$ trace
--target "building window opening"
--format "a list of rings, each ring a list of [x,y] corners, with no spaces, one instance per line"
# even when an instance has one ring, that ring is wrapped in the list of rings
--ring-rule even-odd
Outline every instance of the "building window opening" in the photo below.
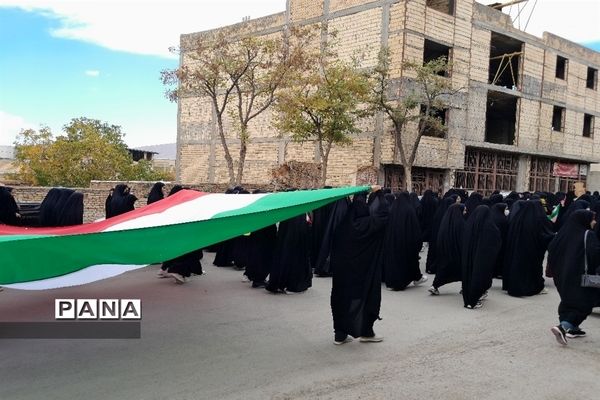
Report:
[[[598,70],[590,67],[588,67],[587,70],[586,88],[597,90],[597,88]]]
[[[429,40],[425,39],[424,43],[423,64],[436,60],[442,57],[446,60],[446,64],[450,61],[451,47]],[[449,76],[449,71],[439,71],[437,75],[444,76]]]
[[[503,86],[510,89],[517,90],[519,85],[520,67],[520,59],[523,53],[523,42],[507,36],[492,32],[490,46],[489,83],[493,85]]]
[[[552,126],[552,130],[560,132],[564,132],[565,112],[565,108],[556,106],[553,107]]]
[[[455,0],[427,0],[426,3],[427,7],[431,8],[446,14],[453,15],[454,15],[455,11]]]
[[[426,105],[421,104],[420,111],[421,118],[419,124],[419,128],[423,127],[423,135],[432,137],[445,138],[447,129],[447,125],[448,109],[444,109],[432,108],[429,113],[429,118],[425,119],[423,118],[426,113]]]
[[[568,59],[561,56],[557,56],[556,65],[556,78],[564,80],[566,80],[567,73],[568,69]]]
[[[515,145],[515,140],[517,113],[517,104],[518,98],[514,96],[505,93],[489,91],[487,99],[486,124],[485,141],[491,143],[510,145]]]
[[[583,137],[593,138],[594,126],[594,116],[589,114],[584,114]]]

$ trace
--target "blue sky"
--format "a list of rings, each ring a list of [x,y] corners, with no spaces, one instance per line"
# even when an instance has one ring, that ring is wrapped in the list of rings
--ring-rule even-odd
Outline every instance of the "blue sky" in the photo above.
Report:
[[[156,0],[151,2],[140,0],[81,0],[77,1],[47,0],[0,0],[0,144],[11,144],[19,129],[47,125],[56,133],[72,118],[86,116],[122,126],[129,146],[137,146],[172,142],[176,140],[176,106],[163,97],[164,88],[159,79],[161,69],[177,67],[178,59],[168,52],[168,47],[178,44],[179,34],[209,29],[241,21],[244,16],[258,17],[285,10],[285,0]],[[600,0],[569,0],[569,8],[564,7],[566,0],[539,0],[526,31],[538,35],[547,30],[600,51]],[[520,10],[515,6],[510,12],[515,16]],[[529,15],[526,8],[520,15]],[[523,18],[521,29],[527,21]]]

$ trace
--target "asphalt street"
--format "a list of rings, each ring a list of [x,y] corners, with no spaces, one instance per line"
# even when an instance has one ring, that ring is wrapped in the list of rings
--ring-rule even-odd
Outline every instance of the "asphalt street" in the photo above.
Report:
[[[353,342],[334,347],[329,299],[331,283],[329,278],[314,278],[312,288],[303,294],[273,295],[241,281],[243,272],[212,266],[213,253],[206,253],[203,264],[207,273],[182,286],[156,277],[157,265],[80,287],[33,292],[6,289],[0,293],[0,321],[46,321],[54,319],[54,298],[140,298],[143,306],[142,338],[130,340],[58,340],[0,339],[0,400],[55,399],[364,399],[453,399],[459,400],[548,399],[600,399],[600,314],[596,311],[581,327],[588,332],[588,337],[570,340],[567,347],[560,347],[548,330],[557,323],[558,294],[548,279],[549,294],[526,298],[512,298],[500,291],[500,282],[496,280],[482,309],[468,310],[463,308],[458,284],[441,287],[441,296],[433,297],[427,291],[428,284],[401,292],[382,291],[382,320],[375,324],[376,333],[386,338],[381,344]]]

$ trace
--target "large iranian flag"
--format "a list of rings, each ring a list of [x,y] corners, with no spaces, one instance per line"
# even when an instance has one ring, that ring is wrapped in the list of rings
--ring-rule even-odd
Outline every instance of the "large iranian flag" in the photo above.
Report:
[[[215,194],[184,190],[163,200],[116,217],[78,226],[58,228],[23,228],[0,225],[0,286],[36,290],[78,285],[117,275],[126,271],[171,259],[187,253],[270,225],[315,209],[349,195],[365,191],[369,187],[349,187],[343,188],[261,194]]]

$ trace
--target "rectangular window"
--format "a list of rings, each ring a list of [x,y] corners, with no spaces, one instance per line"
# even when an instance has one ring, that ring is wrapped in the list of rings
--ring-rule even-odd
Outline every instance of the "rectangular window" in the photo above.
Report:
[[[597,88],[598,70],[590,67],[588,67],[587,70],[586,88],[597,90]]]
[[[593,138],[594,126],[594,116],[589,114],[584,114],[583,137]]]
[[[495,32],[491,32],[489,68],[489,77],[488,84],[505,87],[513,90],[517,90],[519,86],[521,64],[520,60],[523,53],[523,42],[508,36],[503,35]]]
[[[560,132],[564,132],[565,110],[565,108],[556,106],[553,107],[552,126],[552,130]]]
[[[450,15],[454,15],[455,11],[455,0],[427,0],[426,3],[427,7],[431,8],[436,10]]]
[[[568,69],[568,59],[561,56],[557,56],[556,63],[556,78],[563,79],[561,80],[566,80],[567,73]]]
[[[515,145],[518,97],[501,92],[489,91],[487,99],[486,124],[485,141],[491,143],[510,145]]]
[[[450,60],[451,48],[442,44],[429,40],[425,39],[424,43],[423,64],[439,59],[441,57],[445,58],[447,64]],[[440,71],[437,75],[444,76],[449,76],[449,71]]]
[[[426,122],[422,117],[419,123],[419,128],[421,128],[423,124],[427,124],[426,125],[423,130],[423,136],[437,137],[444,138],[447,129],[446,127],[447,123],[448,109],[440,109],[434,108],[430,110],[430,118],[434,121],[430,121]],[[421,105],[420,112],[421,116],[425,115],[427,106]]]

